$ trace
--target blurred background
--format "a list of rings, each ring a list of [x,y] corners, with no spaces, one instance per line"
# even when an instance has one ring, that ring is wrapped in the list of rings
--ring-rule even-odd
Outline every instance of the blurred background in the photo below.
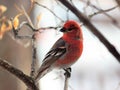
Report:
[[[31,45],[27,46],[29,47],[24,47],[24,45],[29,41],[27,40],[13,40],[15,39],[11,38],[11,34],[12,35],[14,34],[11,32],[7,32],[9,33],[5,33],[3,37],[0,41],[0,58],[8,60],[8,62],[10,62],[14,66],[21,70],[25,73],[29,75],[30,71],[30,68],[32,56],[31,57],[32,52]],[[5,70],[0,67],[0,90],[26,90],[26,86],[19,80],[14,76]],[[29,8],[30,2],[29,0],[10,0],[12,1],[6,0],[0,0],[0,5],[3,5],[7,7],[7,11],[4,13],[4,17],[5,16],[10,19],[11,18],[13,18],[20,12],[16,9],[15,5],[18,5],[16,6],[21,7],[22,4],[26,9],[27,10]],[[25,33],[29,33],[31,31],[24,30],[28,28],[25,27],[23,31],[25,32],[21,32],[21,34]],[[20,21],[27,20],[23,17],[20,17]]]
[[[41,15],[40,16],[39,28],[40,27],[59,26],[63,26],[63,22],[61,21],[72,20],[70,19],[75,20],[79,22],[83,31],[84,39],[84,48],[82,56],[72,67],[72,75],[69,82],[69,90],[120,90],[120,65],[118,61],[116,59],[106,48],[98,39],[98,38],[91,33],[84,25],[83,23],[79,21],[77,17],[57,0],[35,0],[44,6],[36,5],[35,5],[30,14],[33,23],[36,24],[37,20],[37,16]],[[120,16],[120,9],[115,0],[69,0],[71,4],[75,6],[83,13],[87,16],[92,23],[114,46],[118,51],[120,54],[120,20],[119,22]],[[31,41],[29,40],[15,40],[11,38],[12,32],[7,32],[4,36],[0,41],[0,58],[6,59],[7,60],[16,67],[21,70],[26,74],[29,75],[30,73],[32,54],[32,50]],[[51,30],[46,30],[41,33],[36,40],[37,51],[37,55],[40,65],[44,56],[54,43],[61,35],[61,33],[56,30],[53,30],[49,29]],[[40,84],[40,86],[41,90],[50,90],[48,89],[57,90],[63,90],[64,82],[64,78],[63,71],[54,70],[41,79]],[[26,86],[19,80],[17,78],[0,67],[0,90],[26,90]],[[23,6],[26,10],[27,11],[28,11],[31,5],[31,1],[29,0],[10,0],[12,1],[6,0],[0,0],[0,5],[4,5],[8,8],[5,14],[8,18],[11,18],[15,16],[19,13],[19,11],[16,7],[16,5],[19,7]],[[22,35],[31,35],[32,33],[27,27],[23,27],[20,33]],[[24,17],[20,17],[20,21],[26,20],[26,18]],[[105,11],[100,12],[101,9]],[[51,12],[50,10],[52,10],[52,14]],[[98,12],[98,14],[94,13]],[[104,14],[108,14],[107,16]],[[89,16],[92,15],[92,17]],[[95,8],[97,7],[98,9]]]

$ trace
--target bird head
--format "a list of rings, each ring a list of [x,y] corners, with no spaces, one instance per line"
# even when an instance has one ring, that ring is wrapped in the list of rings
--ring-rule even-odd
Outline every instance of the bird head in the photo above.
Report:
[[[64,33],[64,36],[71,37],[69,38],[74,38],[78,39],[83,38],[82,35],[82,33],[79,23],[77,23],[77,22],[73,20],[70,20],[68,21],[64,24],[63,29],[62,27],[60,31]]]

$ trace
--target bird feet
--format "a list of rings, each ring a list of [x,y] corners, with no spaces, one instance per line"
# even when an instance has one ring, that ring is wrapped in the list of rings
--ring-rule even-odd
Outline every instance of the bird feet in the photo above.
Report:
[[[67,68],[63,70],[65,70],[65,71],[64,75],[69,78],[71,77],[71,73],[72,69],[71,68]]]

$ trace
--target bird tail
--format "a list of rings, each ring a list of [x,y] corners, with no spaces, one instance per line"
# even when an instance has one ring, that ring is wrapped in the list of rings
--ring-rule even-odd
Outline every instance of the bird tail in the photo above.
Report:
[[[43,67],[45,68],[40,68],[37,75],[35,77],[35,81],[37,82],[44,76],[49,72],[52,70],[48,67]]]

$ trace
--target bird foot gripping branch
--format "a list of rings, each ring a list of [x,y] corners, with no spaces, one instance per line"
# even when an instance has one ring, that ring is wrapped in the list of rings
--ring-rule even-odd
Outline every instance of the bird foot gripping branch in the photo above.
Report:
[[[65,70],[65,71],[64,75],[69,78],[71,77],[71,73],[72,69],[71,68],[67,68],[63,70]]]

